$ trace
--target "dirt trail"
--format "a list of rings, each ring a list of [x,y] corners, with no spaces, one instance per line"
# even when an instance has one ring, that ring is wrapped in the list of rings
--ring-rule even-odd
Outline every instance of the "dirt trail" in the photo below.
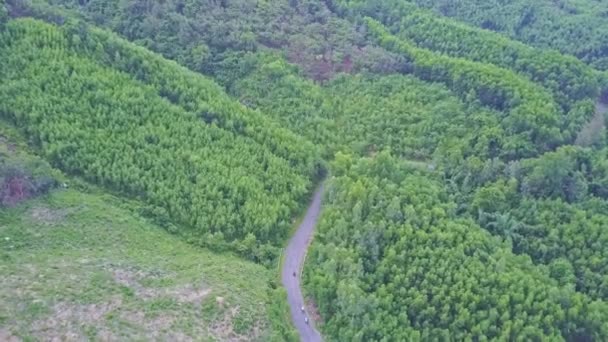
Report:
[[[321,209],[321,204],[323,192],[323,184],[316,191],[312,201],[308,208],[305,216],[285,251],[282,272],[282,281],[283,285],[287,291],[288,300],[293,322],[299,333],[301,341],[306,342],[318,342],[322,341],[321,335],[314,327],[314,323],[311,319],[307,325],[304,317],[310,317],[308,313],[304,313],[300,310],[304,304],[303,297],[300,286],[300,277],[301,271],[308,247],[313,235],[315,226]],[[295,271],[296,276],[292,275]]]

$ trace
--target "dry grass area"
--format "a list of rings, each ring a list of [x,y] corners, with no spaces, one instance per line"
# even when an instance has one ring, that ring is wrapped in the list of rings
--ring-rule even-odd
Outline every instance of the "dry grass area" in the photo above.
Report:
[[[35,207],[30,209],[27,215],[30,217],[34,224],[46,225],[48,226],[53,225],[64,220],[71,210],[65,209],[51,209],[46,207],[40,206],[42,207]]]
[[[200,304],[205,297],[211,293],[211,289],[203,287],[197,287],[192,284],[188,284],[166,288],[148,288],[140,284],[140,280],[152,277],[156,277],[156,275],[151,275],[142,270],[124,269],[119,268],[112,271],[113,278],[117,283],[134,290],[135,296],[143,300],[152,300],[158,298],[170,298],[180,303],[185,303]]]

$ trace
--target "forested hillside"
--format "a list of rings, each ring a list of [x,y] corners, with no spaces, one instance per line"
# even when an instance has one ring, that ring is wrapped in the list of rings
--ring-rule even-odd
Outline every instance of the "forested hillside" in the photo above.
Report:
[[[326,332],[340,340],[358,341],[403,340],[546,340],[558,341],[605,340],[607,333],[608,305],[602,301],[594,301],[570,287],[549,277],[545,268],[533,265],[529,258],[515,256],[511,251],[512,244],[493,237],[469,219],[458,218],[456,205],[441,184],[439,175],[418,170],[382,152],[375,158],[354,159],[346,154],[336,158],[333,178],[329,185],[325,213],[313,247],[308,275],[311,290],[323,317],[327,317]],[[563,265],[551,269],[560,274],[569,272]]]
[[[592,69],[576,58],[562,55],[554,51],[534,49],[518,42],[513,41],[493,32],[477,29],[438,17],[406,1],[363,2],[357,1],[341,1],[343,10],[353,15],[368,15],[379,20],[390,28],[392,32],[405,39],[410,40],[420,47],[447,54],[456,57],[461,57],[510,69],[523,74],[550,90],[554,95],[556,100],[567,110],[575,105],[576,101],[597,96],[597,76]]]
[[[603,2],[590,0],[574,1],[560,1],[542,0],[536,1],[514,0],[507,1],[493,0],[489,1],[475,0],[454,1],[444,0],[412,0],[408,1],[433,10],[442,15],[460,20],[488,30],[498,31],[523,42],[540,47],[549,47],[567,54],[573,55],[599,69],[604,70],[608,69],[608,51],[606,47],[608,43],[608,24],[605,20],[608,10]]]
[[[81,1],[68,0],[32,1],[8,0],[13,15],[29,14],[57,20],[75,12],[97,25],[108,27],[132,41],[149,48],[181,63],[196,71],[216,76],[220,82],[240,77],[239,73],[246,65],[241,60],[246,53],[274,49],[284,53],[290,61],[300,65],[306,75],[317,80],[327,80],[338,72],[367,69],[377,72],[389,72],[398,67],[399,57],[389,53],[366,41],[365,36],[345,20],[334,15],[324,1],[311,0],[297,1],[290,0],[264,1],[239,0],[221,1],[184,1],[180,0],[156,1],[135,1],[103,0]],[[228,71],[231,66],[237,69]]]
[[[308,192],[316,172],[316,149],[310,144],[266,119],[261,113],[248,110],[227,98],[213,83],[144,50],[133,47],[111,35],[96,31],[78,30],[77,26],[56,27],[33,20],[22,19],[9,22],[2,36],[0,53],[6,66],[1,72],[3,82],[0,88],[3,115],[20,126],[53,165],[127,195],[139,197],[148,202],[153,215],[174,231],[171,221],[192,228],[182,233],[195,242],[217,248],[228,243],[255,260],[271,260],[291,227],[291,218]]]
[[[601,13],[608,8],[594,1],[559,2],[395,1],[337,0],[124,1],[7,0],[8,20],[0,42],[0,56],[12,67],[0,70],[3,117],[18,125],[49,162],[117,192],[144,200],[150,214],[171,231],[178,229],[189,241],[218,249],[229,248],[254,261],[272,261],[287,238],[294,217],[315,181],[328,169],[325,208],[305,268],[305,287],[320,313],[325,341],[438,340],[523,340],[608,341],[608,154],[606,123],[608,78],[603,65]],[[527,22],[517,29],[510,25],[519,18]],[[130,43],[96,26],[116,32]],[[145,46],[173,62],[145,50]]]

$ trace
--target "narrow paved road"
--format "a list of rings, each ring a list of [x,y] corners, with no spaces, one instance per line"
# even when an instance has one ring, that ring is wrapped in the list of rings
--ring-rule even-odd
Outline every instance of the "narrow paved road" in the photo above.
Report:
[[[311,240],[320,211],[323,192],[323,184],[316,191],[313,199],[300,226],[290,241],[288,246],[285,251],[282,273],[282,282],[287,291],[288,300],[293,322],[299,333],[302,342],[320,342],[322,339],[319,333],[314,327],[314,323],[311,319],[307,325],[304,317],[309,317],[307,313],[303,313],[301,309],[304,304],[303,297],[300,286],[300,272],[306,255],[307,249]],[[296,276],[292,275],[295,271]]]

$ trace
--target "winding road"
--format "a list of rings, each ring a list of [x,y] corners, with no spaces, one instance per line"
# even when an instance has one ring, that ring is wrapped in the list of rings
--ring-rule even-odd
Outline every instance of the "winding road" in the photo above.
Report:
[[[314,326],[314,322],[310,320],[307,325],[305,321],[305,317],[309,317],[308,313],[304,313],[300,310],[304,305],[304,301],[300,286],[300,281],[301,271],[307,251],[313,235],[315,226],[320,213],[323,190],[323,184],[315,191],[313,199],[307,210],[305,217],[287,246],[284,256],[284,261],[282,269],[282,282],[287,292],[288,301],[294,326],[296,327],[299,333],[301,341],[306,342],[322,342],[321,336]],[[292,275],[295,271],[296,276]]]

